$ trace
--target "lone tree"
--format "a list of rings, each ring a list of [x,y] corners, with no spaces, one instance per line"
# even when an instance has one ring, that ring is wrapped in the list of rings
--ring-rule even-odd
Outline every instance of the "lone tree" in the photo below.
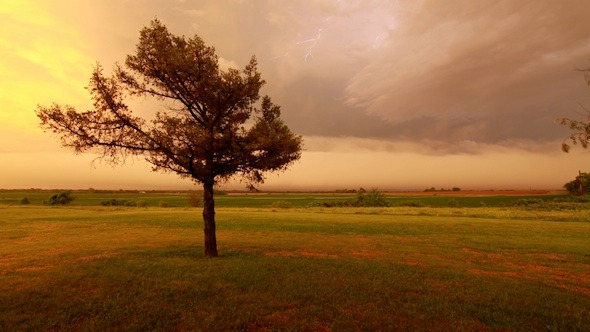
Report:
[[[575,120],[568,118],[562,118],[557,120],[561,125],[566,126],[571,130],[571,134],[562,142],[562,150],[567,153],[571,147],[568,143],[568,141],[575,145],[580,145],[586,150],[590,145],[590,115],[588,115],[587,121],[579,120]],[[585,76],[586,83],[590,86],[590,69],[583,69],[582,71],[586,73]]]
[[[245,179],[249,187],[264,182],[264,172],[283,171],[301,156],[302,138],[291,131],[280,118],[280,107],[273,104],[268,96],[260,98],[259,92],[264,83],[257,69],[257,62],[254,56],[243,70],[231,69],[221,70],[214,47],[207,46],[197,35],[189,39],[171,34],[159,20],[153,20],[149,27],[142,28],[135,54],[128,55],[123,66],[117,65],[112,76],[105,76],[99,63],[94,69],[88,87],[95,107],[87,112],[78,112],[71,106],[55,104],[48,107],[38,106],[37,114],[41,121],[41,127],[58,135],[63,145],[71,148],[77,153],[96,151],[100,158],[114,165],[123,164],[127,156],[143,156],[155,171],[172,172],[202,184],[204,204],[202,215],[204,222],[205,256],[217,258],[213,188],[215,184],[236,175]],[[144,96],[162,101],[162,110],[155,113],[151,120],[135,116],[124,100]]]

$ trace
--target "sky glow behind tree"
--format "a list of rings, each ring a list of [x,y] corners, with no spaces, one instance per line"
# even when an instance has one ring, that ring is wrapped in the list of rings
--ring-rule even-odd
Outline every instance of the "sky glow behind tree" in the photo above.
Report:
[[[333,189],[358,186],[386,189],[424,189],[432,186],[482,189],[523,188],[558,188],[578,173],[590,169],[590,155],[575,147],[568,155],[560,152],[560,142],[569,132],[553,122],[560,117],[584,118],[584,107],[590,107],[590,90],[577,68],[590,68],[590,5],[585,1],[452,1],[322,0],[288,1],[257,0],[141,1],[9,1],[0,4],[0,73],[0,156],[1,188],[110,188],[175,189],[192,188],[192,184],[174,177],[151,172],[141,160],[129,160],[127,165],[114,169],[96,162],[92,168],[93,155],[75,155],[60,146],[55,138],[40,131],[34,111],[37,105],[55,102],[74,105],[80,110],[91,107],[89,93],[84,89],[97,60],[109,71],[135,49],[140,29],[157,16],[174,34],[199,35],[207,45],[215,46],[223,67],[242,67],[255,54],[266,85],[262,91],[281,107],[286,124],[305,139],[304,157],[287,172],[277,177],[271,175],[262,189]],[[135,106],[143,117],[155,113],[156,103],[136,99]],[[227,183],[226,188],[244,188],[240,183]]]

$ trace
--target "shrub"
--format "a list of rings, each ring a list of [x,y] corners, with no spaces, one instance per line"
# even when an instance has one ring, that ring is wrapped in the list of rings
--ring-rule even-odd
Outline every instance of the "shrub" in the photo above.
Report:
[[[137,203],[133,201],[126,200],[122,200],[112,199],[110,200],[101,202],[101,205],[106,206],[133,206],[131,207],[137,206]]]
[[[361,188],[359,190],[353,203],[353,206],[364,207],[386,207],[391,205],[387,200],[385,195],[381,192],[378,189],[374,188],[369,191],[368,192]]]
[[[357,192],[356,197],[352,200],[329,201],[327,202],[313,202],[308,205],[308,207],[386,207],[391,206],[390,202],[386,200],[386,196],[378,190],[379,189],[374,188],[367,192],[364,188],[360,188]]]
[[[49,198],[48,205],[66,205],[72,202],[75,198],[71,196],[71,191],[66,191],[53,195]]]
[[[574,210],[587,210],[590,202],[590,197],[586,196],[564,196],[552,199],[530,198],[524,198],[511,202],[500,204],[503,206],[514,207],[529,210],[542,210],[551,211]]]
[[[19,201],[20,206],[21,205],[26,205],[30,204],[30,202],[27,197],[25,197],[23,198]]]
[[[326,207],[330,208],[335,207],[351,207],[355,206],[354,201],[348,200],[342,200],[338,201],[316,201],[309,204],[308,203],[308,207]]]
[[[147,207],[147,201],[143,200],[141,200],[137,202],[137,206],[140,207]]]
[[[202,207],[203,205],[203,193],[199,191],[189,191],[187,199],[189,206],[194,207]]]
[[[401,202],[399,205],[399,206],[406,207],[423,207],[424,205],[421,201],[417,200],[414,200],[410,201]]]
[[[159,207],[163,207],[164,208],[169,207],[169,204],[168,203],[164,201],[160,201],[158,205]]]
[[[570,203],[590,203],[590,197],[588,196],[565,196],[563,197],[559,197],[554,199],[553,201],[557,203],[561,203],[565,202]]]
[[[524,199],[520,199],[508,204],[510,206],[517,207],[521,207],[536,206],[544,204],[544,200],[537,198],[522,198]]]
[[[317,201],[313,201],[306,206],[309,207],[334,207],[334,202],[329,202]]]

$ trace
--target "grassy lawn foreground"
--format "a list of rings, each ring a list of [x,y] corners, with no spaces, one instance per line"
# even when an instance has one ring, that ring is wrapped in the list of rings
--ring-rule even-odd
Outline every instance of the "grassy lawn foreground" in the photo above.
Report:
[[[132,208],[0,206],[0,330],[171,330],[419,330],[590,330],[590,222],[552,221],[569,219],[560,215],[508,211],[496,209],[477,210],[429,209],[288,209],[284,210],[223,208],[218,210],[218,237],[221,258],[207,260],[202,253],[202,233],[199,209],[177,208]]]

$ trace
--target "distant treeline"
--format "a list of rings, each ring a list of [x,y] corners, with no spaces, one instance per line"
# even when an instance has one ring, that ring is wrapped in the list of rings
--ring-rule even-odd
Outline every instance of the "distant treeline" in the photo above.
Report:
[[[48,193],[69,191],[73,193],[102,193],[106,194],[121,193],[137,194],[144,193],[171,193],[188,192],[193,190],[146,190],[124,189],[115,190],[109,189],[96,189],[92,188],[86,189],[50,189],[31,188],[27,189],[0,189],[0,193],[3,192],[11,193],[18,192],[43,193]]]
[[[353,194],[357,193],[357,190],[355,189],[337,189],[333,192],[338,193],[349,193]]]
[[[447,189],[443,188],[437,189],[434,187],[430,187],[432,188],[425,189],[424,192],[433,192],[442,191],[440,192],[449,191],[461,191],[461,188],[457,187],[453,187],[452,189]]]
[[[86,189],[78,189],[74,190],[68,189],[50,189],[30,188],[28,189],[0,189],[0,193],[57,193],[62,192],[79,193],[102,194],[181,194],[193,192],[202,192],[199,190],[153,190],[127,190],[121,189],[117,190],[101,189],[96,189],[92,188]],[[219,190],[214,190],[214,194],[218,196],[227,195],[227,192]]]

